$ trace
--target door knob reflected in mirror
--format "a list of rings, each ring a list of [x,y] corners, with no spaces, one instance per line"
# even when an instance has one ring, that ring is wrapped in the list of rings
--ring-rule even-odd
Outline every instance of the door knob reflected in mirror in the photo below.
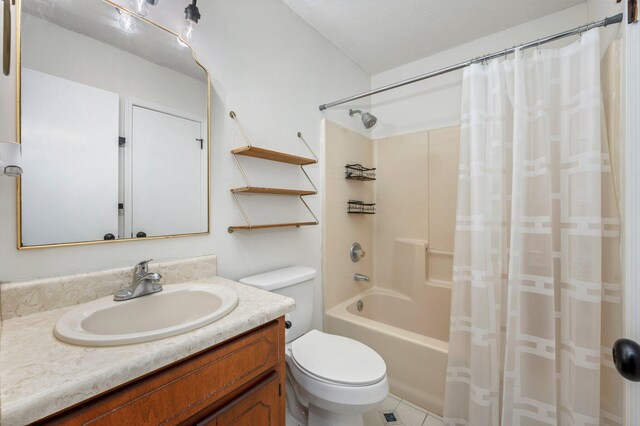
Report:
[[[612,349],[613,361],[617,370],[625,379],[636,382],[640,382],[640,345],[632,340],[626,339],[619,339],[614,344]]]

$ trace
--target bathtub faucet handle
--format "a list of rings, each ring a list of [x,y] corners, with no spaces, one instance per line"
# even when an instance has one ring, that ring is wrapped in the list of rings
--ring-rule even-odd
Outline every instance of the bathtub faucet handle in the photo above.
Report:
[[[356,263],[362,258],[366,256],[366,252],[362,249],[361,244],[357,242],[354,242],[350,250],[350,255],[352,262]]]

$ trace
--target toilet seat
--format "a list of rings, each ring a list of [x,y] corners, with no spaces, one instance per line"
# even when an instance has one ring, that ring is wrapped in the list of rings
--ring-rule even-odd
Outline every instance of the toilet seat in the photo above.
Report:
[[[373,350],[360,342],[341,336],[324,333],[316,330],[312,330],[291,343],[291,359],[301,372],[319,381],[340,386],[357,387],[373,385],[383,380],[386,376],[386,365],[383,359]]]

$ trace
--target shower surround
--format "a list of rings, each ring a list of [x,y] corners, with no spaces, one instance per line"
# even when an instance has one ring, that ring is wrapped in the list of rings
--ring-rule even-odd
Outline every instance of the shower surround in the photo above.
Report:
[[[325,180],[323,260],[324,276],[325,329],[329,332],[355,338],[375,349],[387,362],[391,392],[430,410],[442,414],[448,348],[454,229],[455,224],[459,149],[459,126],[373,140],[327,121],[325,125]],[[601,80],[607,137],[612,167],[615,199],[620,200],[621,176],[625,175],[620,163],[621,131],[621,74],[620,69],[621,41],[617,40],[608,46],[601,63]],[[344,166],[349,163],[359,163],[369,167],[377,167],[378,180],[371,182],[348,181],[344,177]],[[377,202],[377,215],[347,215],[345,202],[351,198]],[[349,257],[349,246],[358,240],[368,255],[358,263],[352,263]],[[603,394],[611,407],[621,403],[622,399],[608,382],[603,384]],[[352,275],[357,272],[371,276],[370,283],[355,282]],[[362,310],[358,310],[358,301],[362,301]]]
[[[363,342],[381,354],[387,364],[391,392],[436,413],[442,413],[448,346],[450,303],[458,166],[459,126],[373,140],[325,120],[325,184],[323,249],[325,328],[327,332],[347,336]],[[353,163],[377,168],[377,180],[366,182],[345,179],[345,165]],[[347,203],[350,199],[376,203],[376,215],[347,215]],[[349,258],[349,247],[357,240],[368,254],[356,264]],[[356,272],[370,276],[370,282],[357,282],[352,278]],[[362,301],[362,309],[358,310],[358,301]]]

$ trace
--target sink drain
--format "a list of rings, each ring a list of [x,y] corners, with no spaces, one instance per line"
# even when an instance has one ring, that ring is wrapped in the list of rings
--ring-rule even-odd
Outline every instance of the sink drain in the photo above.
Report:
[[[363,310],[364,304],[362,300],[358,300],[356,305],[357,309],[359,312]]]

